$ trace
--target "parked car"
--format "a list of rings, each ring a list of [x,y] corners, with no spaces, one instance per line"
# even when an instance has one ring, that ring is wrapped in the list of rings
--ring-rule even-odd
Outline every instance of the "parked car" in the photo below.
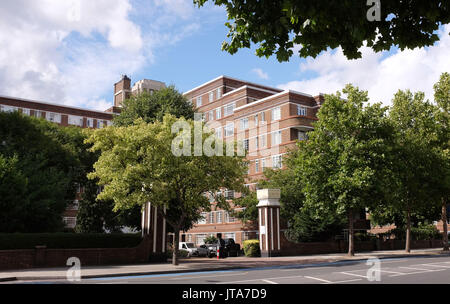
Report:
[[[198,256],[207,256],[208,254],[208,249],[206,245],[201,245],[197,248],[198,250]]]
[[[230,238],[229,239],[225,239],[225,245],[226,251],[228,256],[235,256],[235,257],[239,256],[240,252],[240,244],[236,244],[234,240],[235,239]]]
[[[235,243],[233,239],[228,239],[224,240],[222,239],[218,239],[217,241],[213,243],[207,244],[208,252],[208,257],[212,257],[216,256],[217,258],[217,252],[219,252],[219,257],[222,258],[232,256],[238,256],[240,252],[240,245]]]
[[[194,243],[182,242],[180,242],[179,245],[179,250],[183,250],[187,251],[188,255],[188,257],[194,256],[198,256],[199,255],[199,251],[197,247],[196,247]]]

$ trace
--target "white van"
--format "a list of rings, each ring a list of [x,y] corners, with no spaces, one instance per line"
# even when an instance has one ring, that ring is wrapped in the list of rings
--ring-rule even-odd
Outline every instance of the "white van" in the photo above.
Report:
[[[188,252],[188,257],[194,256],[198,256],[199,254],[198,248],[196,247],[194,243],[186,242],[180,242],[179,245],[179,250],[184,250]]]

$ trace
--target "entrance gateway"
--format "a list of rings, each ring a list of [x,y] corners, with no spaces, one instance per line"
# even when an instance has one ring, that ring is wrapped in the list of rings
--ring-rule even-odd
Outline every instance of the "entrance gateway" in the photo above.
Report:
[[[262,189],[257,191],[257,198],[259,202],[257,206],[258,210],[259,234],[259,239],[261,252],[261,256],[268,257],[278,256],[281,254],[280,237],[280,189]],[[154,206],[149,202],[144,205],[141,219],[143,236],[149,239],[152,253],[156,255],[166,253],[167,236],[166,221],[158,212],[158,208]]]

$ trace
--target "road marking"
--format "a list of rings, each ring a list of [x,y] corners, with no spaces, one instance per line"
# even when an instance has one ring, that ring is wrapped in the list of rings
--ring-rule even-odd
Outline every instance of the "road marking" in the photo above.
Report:
[[[428,272],[432,272],[435,270],[426,269],[411,267],[398,267],[401,268],[416,270]]]
[[[264,279],[261,280],[263,281],[270,284],[278,284],[278,283],[268,280]]]
[[[362,279],[352,279],[350,280],[334,281],[335,282],[325,283],[322,284],[333,284],[344,283],[349,282],[362,281]]]
[[[197,276],[183,277],[173,278],[169,280],[179,280],[200,278],[217,277],[229,276],[242,275],[248,274],[248,272],[243,272],[245,273],[235,273],[219,275],[215,275],[201,276]]]
[[[434,263],[432,264],[421,264],[419,265],[427,266],[436,267],[449,269],[450,267],[450,266],[437,265],[433,265],[437,263]]]
[[[220,282],[215,284],[227,284],[240,283],[245,282],[260,281],[264,279],[259,278],[255,278],[255,279],[242,280],[238,281]],[[298,276],[279,277],[267,278],[265,280],[273,280],[282,279],[293,278],[304,277],[300,275]]]
[[[367,280],[367,276],[357,274],[353,274],[348,272],[339,272],[346,275],[347,275],[359,277],[366,278]]]
[[[333,283],[333,282],[323,279],[309,276],[305,276],[303,277],[307,278],[320,281],[327,283]]]
[[[381,269],[379,271],[383,272],[396,274],[399,275],[403,275],[406,273],[397,272],[393,271],[389,271]]]

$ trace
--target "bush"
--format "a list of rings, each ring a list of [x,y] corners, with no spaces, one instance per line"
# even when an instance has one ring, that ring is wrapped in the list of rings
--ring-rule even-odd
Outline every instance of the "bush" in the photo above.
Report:
[[[188,257],[188,252],[187,250],[179,249],[178,252],[178,257],[180,258],[184,258]],[[167,249],[167,258],[172,258],[173,256],[173,248],[171,247]]]
[[[138,246],[142,240],[141,234],[88,234],[66,233],[38,233],[34,234],[30,233],[11,233],[13,234],[0,233],[0,250],[15,249],[33,249],[37,246],[44,245],[48,248],[62,249],[77,248],[126,248]]]
[[[440,231],[433,225],[421,225],[418,227],[411,227],[411,240],[428,240],[441,239],[442,235]],[[406,228],[399,227],[382,234],[388,238],[389,236],[394,235],[395,239],[400,240],[406,240]]]
[[[356,242],[357,241],[367,241],[376,240],[377,238],[377,236],[376,235],[364,232],[356,232],[354,236]]]
[[[207,244],[212,244],[216,242],[217,242],[217,238],[215,236],[211,235],[210,235],[204,239],[204,243]]]
[[[243,242],[243,248],[245,256],[250,257],[260,257],[261,255],[259,240],[247,240]]]

